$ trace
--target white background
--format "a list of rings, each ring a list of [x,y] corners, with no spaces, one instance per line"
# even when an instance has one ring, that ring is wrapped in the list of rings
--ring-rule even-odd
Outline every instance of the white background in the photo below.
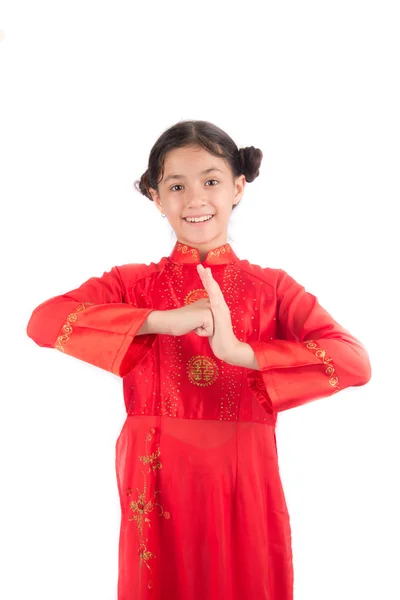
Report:
[[[53,350],[38,347],[25,333],[32,310],[44,300],[67,291],[119,264],[157,261],[170,253],[176,240],[166,219],[162,219],[154,204],[133,190],[132,183],[146,170],[149,151],[160,134],[177,121],[189,118],[211,120],[231,135],[239,147],[254,145],[264,152],[260,176],[247,186],[242,202],[231,217],[228,241],[239,256],[259,265],[284,269],[320,299],[320,303],[368,349],[372,366],[371,382],[280,414],[277,433],[281,474],[292,524],[296,600],[368,600],[400,598],[398,491],[399,428],[398,223],[394,215],[399,205],[399,21],[394,2],[199,2],[129,2],[8,0],[0,13],[0,158],[2,307],[1,450],[1,567],[0,596],[6,600],[38,598],[42,600],[115,600],[120,509],[114,467],[115,442],[125,419],[121,378]]]

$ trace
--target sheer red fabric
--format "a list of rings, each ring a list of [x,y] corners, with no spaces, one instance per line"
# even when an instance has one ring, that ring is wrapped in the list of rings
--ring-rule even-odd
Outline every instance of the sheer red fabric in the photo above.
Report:
[[[347,387],[365,385],[371,378],[370,360],[364,346],[332,318],[315,297],[283,270],[259,267],[237,257],[229,243],[209,251],[202,265],[210,266],[229,306],[236,338],[252,346],[260,370],[230,365],[213,356],[208,340],[192,333],[179,337],[155,334],[136,335],[151,310],[168,310],[183,306],[207,295],[197,271],[200,256],[197,249],[176,243],[171,255],[151,264],[130,264],[114,267],[100,277],[93,277],[74,290],[45,301],[33,311],[26,332],[39,346],[53,348],[121,376],[127,416],[115,445],[116,472],[121,508],[119,555],[118,600],[253,600],[293,600],[294,576],[290,519],[280,478],[275,433],[277,413],[335,393]]]

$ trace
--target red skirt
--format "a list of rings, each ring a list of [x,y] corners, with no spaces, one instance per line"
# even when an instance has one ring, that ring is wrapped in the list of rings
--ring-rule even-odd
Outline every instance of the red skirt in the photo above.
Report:
[[[275,427],[269,424],[251,422],[184,419],[161,416],[132,416],[127,417],[116,443],[116,469],[121,508],[121,522],[119,546],[118,600],[293,600],[293,572],[290,521],[280,477],[276,450]]]

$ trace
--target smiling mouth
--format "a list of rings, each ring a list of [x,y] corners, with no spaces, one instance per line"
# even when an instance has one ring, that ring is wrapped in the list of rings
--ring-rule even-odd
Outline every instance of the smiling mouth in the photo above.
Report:
[[[203,225],[203,224],[208,222],[211,221],[214,216],[215,215],[211,215],[210,218],[204,219],[206,220],[198,221],[189,221],[185,218],[182,219],[187,223],[191,225]]]

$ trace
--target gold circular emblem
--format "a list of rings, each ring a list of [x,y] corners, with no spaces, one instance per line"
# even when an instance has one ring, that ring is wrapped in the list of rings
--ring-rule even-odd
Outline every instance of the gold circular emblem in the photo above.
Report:
[[[207,298],[209,297],[207,292],[204,288],[202,289],[197,289],[193,290],[187,294],[184,300],[184,305],[188,305],[202,298]]]
[[[216,361],[207,356],[198,355],[191,358],[188,362],[187,371],[189,379],[193,384],[201,386],[207,386],[213,384],[216,380],[218,376],[218,367]]]

